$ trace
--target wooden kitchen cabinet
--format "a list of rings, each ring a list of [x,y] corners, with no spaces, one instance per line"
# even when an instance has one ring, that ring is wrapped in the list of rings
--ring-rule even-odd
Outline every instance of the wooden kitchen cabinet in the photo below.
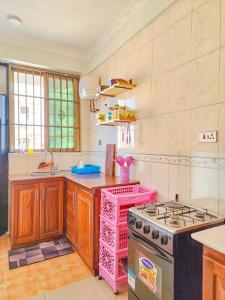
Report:
[[[40,184],[40,239],[44,239],[51,238],[62,235],[63,233],[63,225],[64,220],[63,216],[64,204],[64,181],[57,181],[55,182],[48,182]]]
[[[12,248],[23,246],[58,237],[64,234],[64,180],[51,180],[46,179],[42,180],[27,180],[20,183],[11,183],[11,218],[10,235]]]
[[[39,184],[33,184],[27,183],[29,184],[15,184],[12,191],[11,208],[11,240],[12,246],[26,244],[33,242],[38,240],[38,224],[37,220],[39,219]]]
[[[75,248],[78,253],[83,259],[89,267],[91,269],[93,269],[94,261],[93,256],[94,258],[93,232],[94,228],[93,219],[93,215],[94,211],[93,206],[94,196],[90,193],[78,187],[77,191],[75,208],[76,210],[76,220],[75,225],[76,235],[75,244]]]
[[[225,255],[222,254],[205,246],[204,245],[203,267],[203,300],[225,300]]]
[[[76,184],[70,181],[68,181],[67,184],[67,196],[66,215],[66,235],[73,245],[75,248],[76,238],[76,210],[75,206],[76,202],[75,202],[77,194],[77,188]]]

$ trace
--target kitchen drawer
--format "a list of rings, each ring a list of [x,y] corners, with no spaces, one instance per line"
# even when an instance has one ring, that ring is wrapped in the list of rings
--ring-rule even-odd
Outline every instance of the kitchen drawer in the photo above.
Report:
[[[75,209],[70,207],[68,208],[67,206],[66,218],[69,223],[74,224],[75,218]]]

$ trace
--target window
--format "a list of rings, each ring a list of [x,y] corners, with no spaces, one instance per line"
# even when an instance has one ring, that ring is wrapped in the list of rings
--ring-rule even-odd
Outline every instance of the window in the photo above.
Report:
[[[28,69],[17,67],[12,67],[11,70],[10,120],[10,129],[11,151],[25,151],[29,149],[36,151],[40,151],[46,149],[50,149],[54,151],[79,151],[79,108],[78,85],[78,79],[77,77],[34,69]]]

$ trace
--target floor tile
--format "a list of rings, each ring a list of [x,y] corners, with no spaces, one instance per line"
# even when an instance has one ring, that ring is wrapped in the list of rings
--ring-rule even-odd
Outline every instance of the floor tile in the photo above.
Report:
[[[99,280],[97,276],[95,279],[98,284],[103,290],[106,295],[107,295],[110,300],[127,300],[128,298],[128,289],[127,285],[124,285],[119,288],[119,294],[117,295],[115,295],[113,289],[104,279],[100,280]]]
[[[45,293],[45,299],[48,300],[63,300],[61,299],[68,300],[89,300],[87,299],[96,300],[109,300],[108,296],[104,293],[100,286],[96,283],[96,281],[93,277],[88,279],[82,280],[72,284],[65,287],[51,292]]]
[[[7,300],[6,295],[6,289],[1,287],[0,288],[0,300]]]
[[[45,300],[44,294],[43,293],[39,295],[37,295],[28,299],[29,300]]]
[[[39,282],[35,282],[35,283],[28,284],[21,286],[11,286],[7,288],[7,300],[26,300],[33,296],[38,295],[42,293],[41,286]]]

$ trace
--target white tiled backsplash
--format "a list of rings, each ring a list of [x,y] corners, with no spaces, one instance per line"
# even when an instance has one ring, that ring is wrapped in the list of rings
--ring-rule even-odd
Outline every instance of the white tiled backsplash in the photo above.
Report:
[[[9,156],[9,173],[10,175],[14,174],[28,174],[36,170],[42,161],[44,157],[44,153],[39,152],[41,153],[31,153],[33,154],[25,153],[10,153]],[[83,160],[85,162],[89,162],[89,157],[87,153],[79,153],[71,152],[69,153],[54,153],[54,159],[56,166],[59,170],[69,170],[71,166],[77,164],[79,160]]]

